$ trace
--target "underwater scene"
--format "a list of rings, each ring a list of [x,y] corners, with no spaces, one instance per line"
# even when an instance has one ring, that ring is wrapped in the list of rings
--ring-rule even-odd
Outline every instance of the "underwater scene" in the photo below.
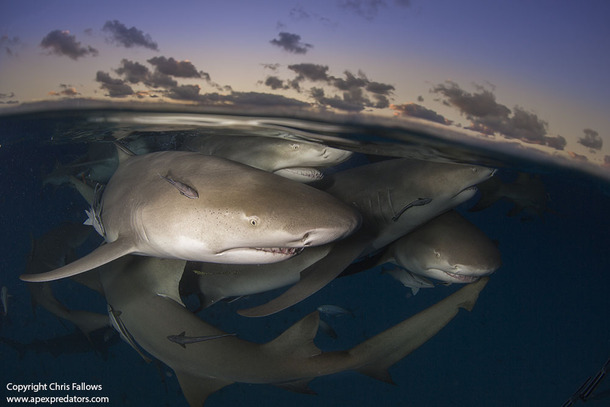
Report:
[[[607,294],[610,187],[607,176],[555,160],[470,140],[458,131],[421,121],[356,120],[337,115],[252,115],[245,111],[150,110],[124,107],[117,109],[53,109],[0,116],[0,139],[3,167],[2,324],[0,328],[3,396],[42,397],[77,397],[108,405],[211,406],[252,405],[339,406],[434,406],[605,405],[610,401],[610,381],[603,381],[608,364],[610,298]]]
[[[367,407],[610,406],[610,120],[610,24],[610,3],[605,0],[573,1],[319,0],[125,1],[21,0],[0,5],[0,405],[215,406]]]

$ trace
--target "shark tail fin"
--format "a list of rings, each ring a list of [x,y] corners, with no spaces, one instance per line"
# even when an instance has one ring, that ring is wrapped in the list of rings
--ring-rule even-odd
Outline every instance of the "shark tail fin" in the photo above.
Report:
[[[203,407],[206,400],[210,395],[228,385],[232,384],[234,382],[213,378],[203,378],[194,376],[188,373],[175,371],[176,375],[183,393],[190,407]]]
[[[348,351],[350,355],[359,366],[353,369],[363,374],[388,383],[393,383],[387,369],[394,364],[418,348],[434,336],[456,316],[460,308],[472,309],[481,291],[488,281],[488,277],[483,277],[479,281],[467,285],[436,304],[426,309],[406,320],[356,346]]]
[[[294,356],[306,358],[321,354],[321,350],[314,344],[314,338],[318,330],[319,320],[319,314],[316,310],[293,325],[276,338],[264,345],[266,350],[279,354],[290,354]]]

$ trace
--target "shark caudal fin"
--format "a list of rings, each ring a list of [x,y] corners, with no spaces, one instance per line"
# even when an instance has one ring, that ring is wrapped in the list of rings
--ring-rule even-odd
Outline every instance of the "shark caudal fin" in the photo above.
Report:
[[[203,407],[205,402],[210,395],[228,385],[232,384],[234,382],[213,378],[203,378],[195,376],[189,373],[175,371],[179,383],[183,393],[190,407]]]
[[[350,355],[360,367],[353,369],[372,378],[389,383],[394,383],[387,369],[419,347],[435,335],[456,316],[460,308],[472,310],[481,291],[488,281],[488,277],[484,277],[478,281],[467,285],[438,303],[422,311],[410,318],[356,346],[349,351]]]
[[[20,276],[21,280],[29,282],[39,282],[52,281],[73,276],[91,270],[134,251],[134,246],[132,242],[126,239],[118,239],[116,241],[102,245],[89,254],[71,263],[52,271],[43,273],[33,274],[24,274]]]

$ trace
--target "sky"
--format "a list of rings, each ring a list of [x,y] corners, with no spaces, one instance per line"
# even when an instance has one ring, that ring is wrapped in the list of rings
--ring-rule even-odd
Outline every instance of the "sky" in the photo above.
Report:
[[[184,103],[206,105],[285,105],[355,114],[371,114],[390,117],[416,117],[470,129],[486,137],[523,142],[575,160],[585,160],[610,168],[610,103],[607,96],[610,91],[610,27],[607,21],[610,3],[602,0],[578,1],[393,0],[227,1],[106,1],[102,2],[25,0],[17,2],[0,1],[0,108],[36,101],[81,98],[124,101]]]

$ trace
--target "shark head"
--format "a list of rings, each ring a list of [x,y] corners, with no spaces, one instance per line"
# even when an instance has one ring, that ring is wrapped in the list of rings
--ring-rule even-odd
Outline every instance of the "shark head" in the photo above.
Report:
[[[410,234],[396,242],[394,249],[394,256],[398,263],[412,272],[421,276],[452,283],[467,283],[475,281],[481,277],[492,273],[501,266],[501,257],[498,248],[481,230],[454,211],[450,211],[423,225]]]

